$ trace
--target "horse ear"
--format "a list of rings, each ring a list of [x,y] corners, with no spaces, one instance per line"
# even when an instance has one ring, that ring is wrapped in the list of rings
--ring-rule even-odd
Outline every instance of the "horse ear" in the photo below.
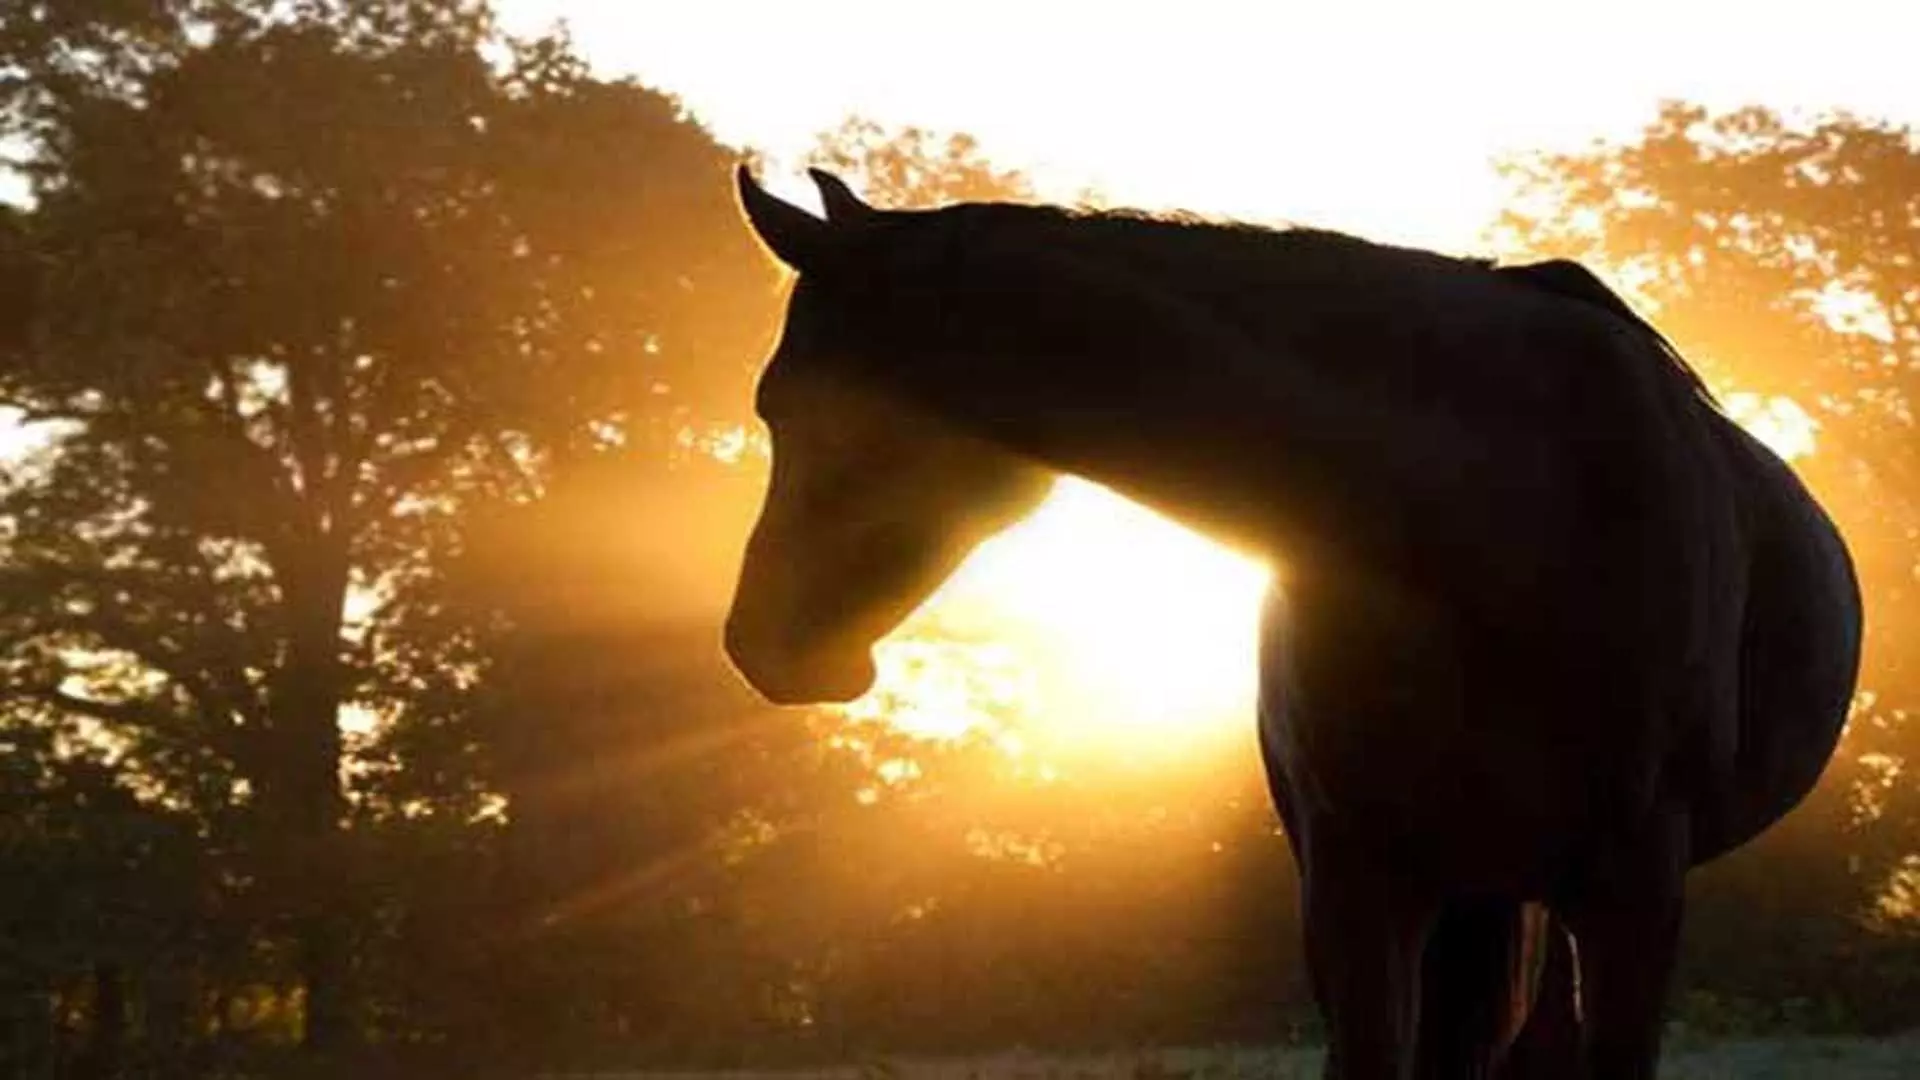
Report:
[[[804,271],[819,264],[829,240],[830,224],[768,192],[758,183],[749,166],[741,164],[735,173],[741,203],[748,219],[758,236],[777,257],[796,270]]]
[[[852,223],[872,216],[877,211],[857,196],[846,183],[836,176],[820,168],[809,168],[808,174],[818,188],[828,221],[836,223]]]

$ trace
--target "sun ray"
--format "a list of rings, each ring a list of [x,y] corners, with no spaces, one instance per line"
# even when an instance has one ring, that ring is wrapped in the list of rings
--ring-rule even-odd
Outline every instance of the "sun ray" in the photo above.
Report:
[[[1269,576],[1266,569],[1089,482],[1065,477],[1035,515],[982,546],[920,611],[876,649],[881,676],[871,693],[841,710],[853,720],[887,718],[904,733],[933,738],[1001,734],[1016,727],[1037,731],[1055,742],[1190,740],[1194,731],[1243,719],[1251,705],[1258,610]]]

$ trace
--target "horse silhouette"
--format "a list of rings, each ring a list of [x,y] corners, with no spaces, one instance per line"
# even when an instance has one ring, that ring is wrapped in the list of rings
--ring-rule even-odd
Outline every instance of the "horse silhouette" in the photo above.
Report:
[[[1836,529],[1786,465],[1722,414],[1681,356],[1600,281],[1572,262],[1506,268],[1309,229],[1275,230],[996,203],[882,212],[819,170],[824,220],[768,194],[743,167],[738,190],[753,230],[797,274],[780,341],[758,385],[756,405],[773,436],[772,480],[745,554],[724,641],[735,666],[770,701],[796,704],[853,699],[872,684],[871,646],[932,592],[978,543],[1035,508],[1058,473],[1082,475],[1284,569],[1264,614],[1258,732],[1274,801],[1299,866],[1310,978],[1329,1036],[1326,1076],[1352,1079],[1531,1075],[1629,1080],[1654,1076],[1688,869],[1753,838],[1807,795],[1838,742],[1857,676],[1862,613],[1850,558]]]

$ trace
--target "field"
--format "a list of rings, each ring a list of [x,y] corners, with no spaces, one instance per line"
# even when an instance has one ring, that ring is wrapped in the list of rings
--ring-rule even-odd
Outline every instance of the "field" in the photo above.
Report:
[[[569,1074],[564,1080],[763,1080],[1319,1080],[1319,1051],[1184,1050],[1101,1057],[1050,1057],[1016,1054],[964,1059],[880,1061],[843,1069],[782,1072],[625,1073]],[[1793,1038],[1678,1042],[1669,1049],[1661,1076],[1667,1080],[1912,1080],[1920,1075],[1920,1033],[1895,1039]]]

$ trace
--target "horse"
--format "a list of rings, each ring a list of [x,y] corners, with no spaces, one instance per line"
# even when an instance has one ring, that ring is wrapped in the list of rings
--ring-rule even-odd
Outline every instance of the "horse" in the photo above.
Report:
[[[1348,1080],[1537,1075],[1639,1080],[1655,1076],[1688,870],[1750,840],[1806,797],[1834,751],[1855,689],[1862,625],[1859,590],[1844,539],[1788,466],[1726,416],[1678,350],[1594,275],[1572,261],[1505,266],[1319,231],[991,202],[908,212],[872,208],[836,176],[814,169],[824,217],[772,196],[743,165],[735,177],[747,225],[794,276],[779,339],[754,393],[772,442],[771,478],[744,553],[722,645],[750,686],[776,705],[850,701],[875,680],[871,647],[935,590],[977,544],[1035,509],[1060,473],[1085,477],[1279,568],[1259,638],[1258,740],[1275,808],[1298,865],[1309,980],[1327,1030],[1326,1077]]]

